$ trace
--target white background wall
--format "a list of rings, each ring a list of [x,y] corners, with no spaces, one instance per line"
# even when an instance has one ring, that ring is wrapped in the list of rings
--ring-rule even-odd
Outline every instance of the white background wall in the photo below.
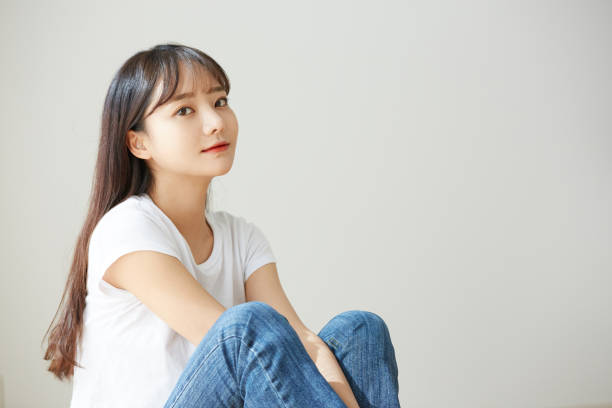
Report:
[[[77,236],[85,216],[93,172],[103,98],[114,72],[133,53],[170,40],[194,46],[212,55],[226,70],[233,86],[229,98],[240,124],[237,155],[231,172],[213,181],[215,206],[255,221],[271,241],[284,287],[305,324],[317,331],[335,314],[348,309],[368,309],[381,315],[389,326],[399,365],[400,399],[403,407],[561,407],[612,403],[612,190],[610,180],[612,165],[612,1],[437,2],[371,1],[129,2],[3,1],[0,6],[0,90],[1,269],[0,280],[0,381],[5,407],[68,407],[72,384],[59,382],[46,371],[41,340],[59,304]]]

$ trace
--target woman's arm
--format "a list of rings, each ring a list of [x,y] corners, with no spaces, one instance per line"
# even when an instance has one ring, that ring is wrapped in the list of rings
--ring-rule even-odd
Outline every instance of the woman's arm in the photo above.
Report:
[[[245,283],[246,301],[263,301],[275,309],[287,319],[298,335],[306,350],[322,375],[338,395],[349,408],[359,408],[353,393],[334,355],[325,342],[313,332],[306,327],[298,316],[287,297],[281,285],[275,263],[269,263],[254,271]]]
[[[319,371],[326,380],[338,395],[349,408],[359,408],[358,404],[355,398],[351,388],[345,376],[334,355],[324,341],[320,337],[310,330],[303,328],[297,328],[296,330],[305,348],[317,367]]]
[[[177,258],[163,253],[147,250],[131,252],[120,257],[104,272],[103,279],[119,289],[127,290],[135,296],[156,315],[164,321],[173,329],[195,346],[199,344],[208,331],[226,309],[211,295],[204,288],[190,273]]]

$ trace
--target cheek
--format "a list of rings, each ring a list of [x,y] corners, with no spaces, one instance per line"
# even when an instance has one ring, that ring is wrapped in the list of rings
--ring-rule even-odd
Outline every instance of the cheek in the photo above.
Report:
[[[193,132],[181,126],[176,126],[166,125],[157,129],[155,137],[155,141],[154,156],[159,163],[177,163],[184,162],[186,158],[198,155],[200,146],[197,138]]]
[[[237,133],[238,131],[238,122],[236,117],[233,111],[230,110],[229,112],[224,118],[225,125],[227,130],[234,132],[232,133]]]

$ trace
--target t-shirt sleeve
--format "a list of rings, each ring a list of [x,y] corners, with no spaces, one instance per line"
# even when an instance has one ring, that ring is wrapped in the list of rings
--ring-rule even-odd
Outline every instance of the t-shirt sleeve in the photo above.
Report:
[[[265,264],[277,262],[276,258],[273,252],[269,241],[258,226],[251,222],[247,222],[245,227],[246,231],[246,255],[244,273],[244,282],[248,279],[252,273]]]
[[[172,239],[169,233],[147,213],[137,208],[118,208],[109,210],[99,222],[92,233],[89,247],[90,265],[96,279],[101,279],[108,267],[123,255],[136,251],[145,250],[155,251],[173,256],[180,259],[176,244]]]

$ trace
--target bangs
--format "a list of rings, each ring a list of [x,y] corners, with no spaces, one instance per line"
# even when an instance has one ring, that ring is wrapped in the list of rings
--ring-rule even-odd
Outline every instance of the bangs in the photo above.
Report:
[[[161,84],[161,93],[157,101],[147,116],[154,112],[159,106],[164,104],[176,94],[180,80],[186,81],[188,77],[191,78],[192,91],[198,89],[206,81],[205,77],[206,73],[210,74],[224,89],[227,95],[229,92],[229,83],[225,74],[220,68],[215,65],[210,63],[196,52],[187,52],[181,53],[172,53],[152,61],[155,65],[156,79],[151,87],[150,92],[146,106],[149,105],[154,94],[154,90]],[[186,78],[180,77],[182,67]]]

